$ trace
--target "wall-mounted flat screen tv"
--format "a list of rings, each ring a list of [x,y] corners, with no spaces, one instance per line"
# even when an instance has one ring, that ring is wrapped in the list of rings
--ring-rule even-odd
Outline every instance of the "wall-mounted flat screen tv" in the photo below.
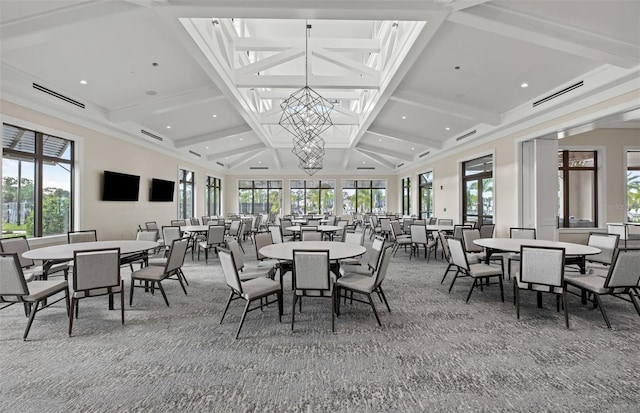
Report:
[[[140,176],[108,171],[104,171],[103,189],[102,196],[102,201],[138,201],[139,197],[139,190]]]
[[[153,178],[152,181],[150,196],[150,202],[171,202],[173,201],[175,182]]]

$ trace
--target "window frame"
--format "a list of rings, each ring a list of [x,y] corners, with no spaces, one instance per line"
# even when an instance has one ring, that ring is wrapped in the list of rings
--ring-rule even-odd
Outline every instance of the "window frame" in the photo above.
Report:
[[[496,162],[494,153],[487,153],[482,155],[472,157],[461,162],[461,196],[462,202],[461,207],[462,223],[471,222],[468,217],[475,217],[476,225],[480,227],[486,224],[495,224],[496,190],[495,178],[494,175]],[[478,181],[477,191],[479,196],[484,193],[483,181],[491,178],[493,187],[492,191],[493,215],[488,215],[484,214],[484,202],[480,201],[485,198],[479,198],[477,204],[478,205],[477,214],[473,215],[467,214],[467,182]],[[491,170],[467,176],[466,173],[468,164],[491,156]],[[491,220],[484,222],[488,217]]]
[[[207,216],[220,216],[222,210],[221,206],[222,190],[222,179],[207,174],[205,185],[206,191],[205,198],[207,201]]]
[[[402,179],[401,185],[402,187],[402,214],[407,216],[411,215],[411,177],[407,177]]]
[[[387,203],[387,189],[388,183],[386,179],[343,179],[341,183],[343,210],[344,213],[345,197],[345,189],[354,191],[355,197],[354,213],[361,213],[358,209],[358,194],[368,191],[369,203],[368,210],[361,212],[364,213],[374,213],[373,210],[374,200],[373,191],[384,190],[384,208],[386,212],[388,204]],[[376,187],[373,185],[373,181],[385,183],[383,187]],[[359,182],[368,182],[368,186],[359,185]],[[348,186],[346,182],[354,182],[354,186]],[[375,214],[381,213],[384,211],[375,212]]]
[[[434,201],[433,178],[433,171],[428,171],[422,173],[418,175],[419,182],[418,195],[418,209],[420,214],[420,218],[423,219],[430,218],[434,216]],[[425,210],[424,206],[422,202],[423,198],[423,190],[430,191],[431,195],[429,198],[431,202],[430,203]],[[428,174],[430,175],[430,179],[428,181],[425,177],[425,183],[423,183],[423,177]]]
[[[565,229],[588,228],[598,228],[600,217],[599,198],[600,200],[600,176],[599,172],[600,166],[601,151],[595,148],[558,148],[558,154],[562,153],[562,157],[563,161],[562,166],[558,165],[558,173],[562,172],[563,196],[562,204],[563,206],[562,217],[558,216],[558,229]],[[571,171],[593,171],[592,182],[593,182],[592,213],[592,225],[585,227],[570,227],[570,189],[571,185],[569,177]],[[593,152],[594,165],[589,167],[581,166],[570,166],[568,160],[571,152]],[[560,225],[560,218],[562,218],[562,225]]]
[[[331,215],[335,215],[336,211],[336,206],[335,202],[336,198],[336,180],[334,179],[321,180],[291,179],[289,182],[289,194],[290,208],[293,209],[293,191],[303,191],[303,203],[302,214],[326,214],[322,211],[323,203],[323,195],[328,191],[333,191],[333,196],[334,200],[333,205],[333,209],[327,214]],[[307,205],[309,204],[308,199],[310,191],[318,191],[318,204],[317,202],[318,209],[313,211],[307,210]],[[303,188],[292,188],[292,182],[303,182]],[[323,187],[323,183],[330,186],[328,187]]]
[[[177,213],[178,219],[188,219],[195,216],[195,186],[196,172],[185,168],[178,168],[178,209]],[[189,197],[191,202],[190,215],[186,217],[189,203]],[[190,172],[191,174],[191,178],[189,181],[187,177]],[[188,190],[190,188],[190,193]]]
[[[639,222],[637,221],[631,221],[629,220],[631,212],[629,206],[629,190],[628,175],[630,171],[636,171],[640,172],[640,166],[629,166],[629,152],[636,152],[640,153],[640,147],[625,147],[624,149],[625,175],[624,192],[625,199],[624,204],[626,209],[625,218],[625,222]]]
[[[237,199],[238,203],[237,205],[239,213],[241,211],[240,204],[240,198],[239,196],[240,190],[250,190],[251,194],[250,211],[247,213],[254,215],[255,213],[256,190],[266,190],[266,208],[267,214],[271,212],[272,203],[271,202],[271,191],[280,191],[280,205],[277,214],[279,214],[282,210],[282,197],[284,189],[284,183],[282,179],[237,179],[237,185],[238,195]],[[251,182],[251,187],[240,187],[241,182],[247,182],[247,181]],[[265,182],[265,186],[256,186],[256,182]],[[277,182],[280,186],[271,186],[276,184]]]
[[[34,153],[7,148],[2,147],[2,159],[5,159],[9,154],[9,158],[18,158],[19,162],[33,162],[34,173],[33,180],[33,203],[34,225],[32,234],[24,234],[29,238],[34,238],[43,237],[43,208],[45,199],[44,194],[44,167],[45,163],[61,164],[68,165],[69,171],[69,216],[68,231],[74,231],[75,215],[75,163],[76,141],[72,139],[63,138],[53,133],[43,132],[34,128],[23,127],[9,122],[2,122],[2,128],[6,126],[34,133]],[[57,139],[63,140],[69,143],[69,159],[45,155],[44,152],[44,143],[45,137],[49,137]],[[45,236],[52,236],[65,235],[65,233],[58,234],[48,234]],[[3,172],[0,176],[4,176]],[[0,200],[2,196],[0,193]]]

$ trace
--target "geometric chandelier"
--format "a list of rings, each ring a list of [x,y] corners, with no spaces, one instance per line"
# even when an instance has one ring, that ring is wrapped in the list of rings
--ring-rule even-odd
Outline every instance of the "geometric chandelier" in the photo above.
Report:
[[[308,64],[307,60],[308,48],[308,33],[312,26],[307,24],[307,34],[305,46],[305,86],[295,92],[287,99],[281,103],[282,113],[279,123],[283,128],[293,135],[293,152],[299,159],[299,167],[304,170],[307,174],[312,175],[322,169],[322,159],[325,153],[324,149],[325,143],[320,135],[333,125],[330,116],[334,106],[331,102],[320,95],[308,86]]]

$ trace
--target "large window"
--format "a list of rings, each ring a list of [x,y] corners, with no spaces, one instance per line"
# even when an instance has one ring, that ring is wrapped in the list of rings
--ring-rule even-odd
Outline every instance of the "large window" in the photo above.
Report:
[[[207,216],[219,216],[221,213],[221,180],[218,178],[207,176],[206,187],[207,211]]]
[[[404,215],[411,216],[411,182],[409,177],[402,179],[403,196],[402,199],[402,214]]]
[[[325,181],[317,180],[290,180],[290,188],[291,214],[335,214],[335,180],[329,180]]]
[[[597,152],[591,151],[560,150],[558,154],[558,224],[560,228],[579,227],[597,227]]]
[[[72,229],[73,206],[72,201],[73,165],[73,142],[68,140],[6,124],[3,126],[2,199],[2,237],[21,235],[35,237],[65,234]]]
[[[343,196],[343,213],[366,213],[370,212],[377,214],[386,212],[386,180],[342,180]]]
[[[195,173],[187,170],[179,169],[179,181],[178,214],[178,219],[187,219],[194,216],[194,189]]]
[[[266,214],[273,213],[278,214],[280,213],[282,197],[282,180],[240,180],[238,183],[238,211],[242,214]]]
[[[629,150],[627,153],[627,220],[630,222],[640,222],[640,150]]]
[[[420,216],[422,219],[429,218],[433,217],[433,208],[434,204],[433,197],[433,172],[427,172],[420,174],[419,191],[420,191],[419,198],[419,204]]]
[[[462,164],[463,188],[463,222],[476,222],[479,226],[493,223],[494,194],[493,175],[493,155],[488,155],[483,157],[465,162]]]

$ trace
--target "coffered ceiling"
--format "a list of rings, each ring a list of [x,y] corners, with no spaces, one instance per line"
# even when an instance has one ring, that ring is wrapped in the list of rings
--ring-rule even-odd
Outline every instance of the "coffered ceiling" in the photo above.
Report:
[[[300,174],[297,160],[291,152],[291,136],[279,124],[282,103],[292,92],[307,84],[335,105],[331,116],[334,126],[322,134],[327,146],[322,174],[393,174],[445,152],[564,110],[579,102],[594,103],[604,91],[627,90],[629,84],[640,84],[640,1],[610,0],[592,1],[372,0],[313,1],[149,0],[24,1],[0,0],[1,98],[166,151],[225,174]]]

